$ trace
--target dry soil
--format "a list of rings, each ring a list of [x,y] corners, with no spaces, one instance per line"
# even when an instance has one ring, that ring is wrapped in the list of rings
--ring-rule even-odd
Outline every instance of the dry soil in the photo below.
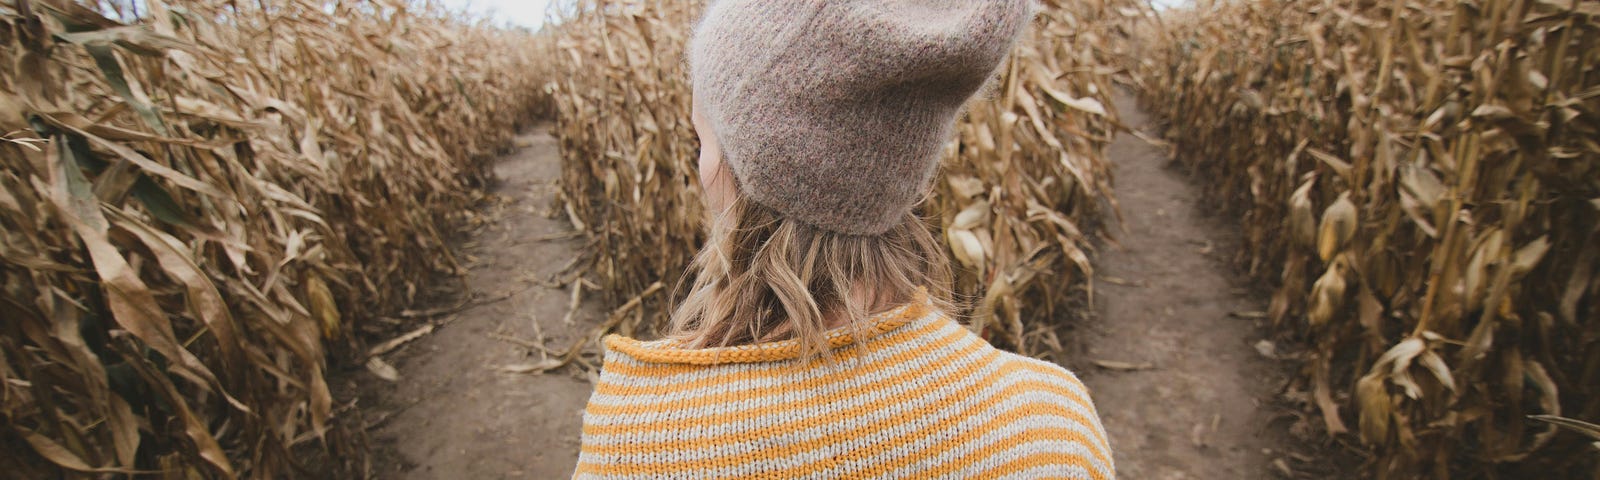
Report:
[[[536,345],[561,351],[592,330],[599,313],[585,304],[569,318],[570,289],[543,286],[574,259],[583,241],[565,236],[572,228],[562,217],[550,215],[560,170],[556,142],[541,127],[518,138],[519,150],[497,161],[497,183],[490,191],[500,199],[483,212],[493,223],[462,246],[471,267],[465,281],[477,306],[440,319],[441,328],[386,357],[400,372],[398,382],[371,381],[362,399],[376,405],[363,414],[378,425],[370,435],[376,447],[374,477],[382,479],[556,479],[569,477],[576,464],[582,412],[592,388],[582,368],[570,367],[545,374],[511,373],[519,368],[538,365],[544,358]]]
[[[1265,297],[1242,283],[1226,260],[1238,251],[1239,241],[1227,220],[1210,216],[1201,194],[1182,173],[1174,169],[1165,151],[1132,135],[1120,135],[1109,150],[1123,222],[1112,227],[1118,243],[1102,246],[1096,259],[1096,318],[1077,332],[1079,374],[1089,387],[1112,443],[1119,477],[1131,479],[1267,479],[1305,476],[1305,449],[1288,434],[1288,424],[1296,418],[1273,400],[1286,379],[1285,365],[1266,357],[1257,347],[1269,347],[1262,324]],[[1129,95],[1120,95],[1116,101],[1123,121],[1134,129],[1145,129],[1149,120]]]

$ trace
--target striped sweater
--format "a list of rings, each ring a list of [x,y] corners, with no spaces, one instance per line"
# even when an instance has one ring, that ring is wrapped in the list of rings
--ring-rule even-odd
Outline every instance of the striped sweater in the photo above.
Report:
[[[1056,365],[1002,352],[939,312],[922,296],[915,302],[874,318],[857,349],[853,335],[838,330],[828,336],[834,348],[832,356],[802,360],[796,340],[737,347],[695,350],[676,348],[669,341],[643,342],[616,336],[607,337],[603,369],[585,413],[581,453],[575,478],[1019,478],[1114,479],[1112,457],[1105,433],[1085,388],[1073,374]]]

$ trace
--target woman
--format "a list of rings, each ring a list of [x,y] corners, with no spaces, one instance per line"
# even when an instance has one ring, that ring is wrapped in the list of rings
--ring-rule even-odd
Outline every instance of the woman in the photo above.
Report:
[[[586,412],[578,478],[1114,478],[1111,453],[1085,386],[1059,366],[998,351],[948,316],[950,267],[938,243],[912,210],[929,192],[940,155],[963,105],[992,76],[1032,16],[1029,0],[723,0],[712,4],[689,46],[696,126],[703,147],[699,165],[711,216],[709,242],[696,259],[693,286],[674,313],[669,338],[651,342],[609,336],[602,374]]]

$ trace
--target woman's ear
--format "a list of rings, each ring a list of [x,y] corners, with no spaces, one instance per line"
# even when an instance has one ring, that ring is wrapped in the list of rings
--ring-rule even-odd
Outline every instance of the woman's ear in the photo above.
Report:
[[[737,183],[734,178],[733,173],[725,162],[720,161],[720,156],[711,160],[712,165],[707,165],[706,155],[702,153],[701,184],[704,190],[705,200],[711,214],[715,215],[726,211],[732,206],[738,195]]]
[[[700,108],[698,102],[695,102],[692,111],[692,119],[695,130],[700,142],[700,152],[698,160],[698,169],[705,199],[712,215],[719,214],[731,206],[737,194],[737,187],[731,170],[723,159],[721,148],[711,127]]]

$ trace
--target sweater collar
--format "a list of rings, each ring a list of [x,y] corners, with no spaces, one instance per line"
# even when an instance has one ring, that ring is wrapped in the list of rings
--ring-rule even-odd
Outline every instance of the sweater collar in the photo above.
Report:
[[[654,363],[705,365],[770,362],[798,359],[803,349],[799,339],[795,339],[738,346],[697,349],[680,348],[677,341],[665,340],[647,342],[618,335],[609,335],[603,340],[607,349],[631,357],[639,362]],[[868,341],[909,323],[926,317],[936,311],[925,289],[917,292],[910,303],[871,317],[870,326],[860,330],[860,337]],[[857,343],[857,330],[850,327],[842,327],[828,331],[827,338],[831,349],[836,350]]]

